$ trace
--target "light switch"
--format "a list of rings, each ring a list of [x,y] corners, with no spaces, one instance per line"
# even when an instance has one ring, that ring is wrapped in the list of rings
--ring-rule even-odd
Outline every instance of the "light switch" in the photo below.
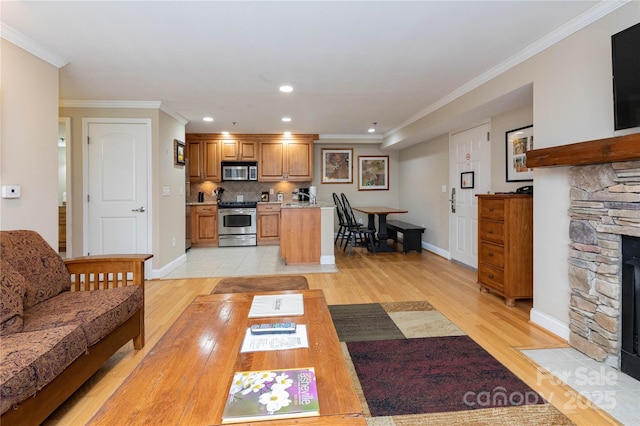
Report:
[[[447,193],[447,185],[442,185],[441,190],[442,193]]]
[[[162,188],[162,193],[165,197],[170,195],[170,187],[166,186],[165,186],[163,187]]]
[[[2,186],[1,193],[2,191],[2,198],[19,198],[20,196],[20,186],[14,185],[4,185],[6,186]]]

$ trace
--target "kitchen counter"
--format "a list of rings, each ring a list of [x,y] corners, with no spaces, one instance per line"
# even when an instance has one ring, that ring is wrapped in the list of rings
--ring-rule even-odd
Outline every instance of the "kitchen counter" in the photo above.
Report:
[[[282,203],[281,207],[282,209],[297,208],[295,209],[302,208],[333,208],[334,204],[332,203],[319,201],[314,204],[307,202],[298,202]]]
[[[186,205],[191,206],[196,206],[213,205],[217,205],[217,202],[213,201],[210,201],[206,202],[192,202],[186,203]]]

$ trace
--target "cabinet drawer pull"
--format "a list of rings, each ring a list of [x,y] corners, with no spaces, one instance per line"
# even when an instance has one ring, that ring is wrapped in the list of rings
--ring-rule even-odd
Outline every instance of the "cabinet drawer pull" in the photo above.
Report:
[[[488,255],[489,257],[493,257],[493,253],[491,252],[489,252]]]
[[[491,280],[492,278],[493,280],[494,276],[493,274],[489,274],[488,276]]]
[[[488,231],[489,234],[493,234],[495,232],[491,229],[489,230]]]
[[[494,210],[493,206],[492,208],[491,206],[489,209],[490,212],[493,212]]]

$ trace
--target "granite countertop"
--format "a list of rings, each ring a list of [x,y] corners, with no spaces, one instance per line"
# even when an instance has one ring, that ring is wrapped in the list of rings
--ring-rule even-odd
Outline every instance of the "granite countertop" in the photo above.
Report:
[[[258,204],[277,204],[281,205],[281,208],[313,208],[334,207],[334,203],[319,201],[314,204],[310,204],[309,202],[295,202],[297,201],[287,202],[269,201],[267,202],[258,202]],[[198,206],[217,205],[217,202],[213,201],[207,201],[203,202],[192,202],[186,204],[189,206]]]

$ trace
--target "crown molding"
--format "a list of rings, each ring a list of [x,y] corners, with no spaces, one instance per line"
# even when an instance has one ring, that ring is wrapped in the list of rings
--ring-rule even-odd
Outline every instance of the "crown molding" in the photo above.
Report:
[[[382,135],[360,134],[320,134],[318,141],[327,140],[367,140],[373,142],[381,142],[383,139]]]
[[[4,39],[59,69],[70,63],[67,60],[46,48],[33,41],[33,40],[4,23],[1,23],[0,28],[0,36]]]
[[[603,0],[582,14],[573,19],[563,26],[557,29],[491,69],[468,82],[423,110],[415,114],[402,123],[385,133],[384,138],[388,137],[433,112],[452,102],[512,68],[518,65],[583,28],[598,20],[633,0],[623,0],[611,1]]]
[[[134,101],[112,100],[71,100],[63,99],[59,101],[59,107],[80,108],[102,108],[125,109],[159,109],[178,121],[183,125],[186,125],[189,121],[184,117],[160,101]]]

